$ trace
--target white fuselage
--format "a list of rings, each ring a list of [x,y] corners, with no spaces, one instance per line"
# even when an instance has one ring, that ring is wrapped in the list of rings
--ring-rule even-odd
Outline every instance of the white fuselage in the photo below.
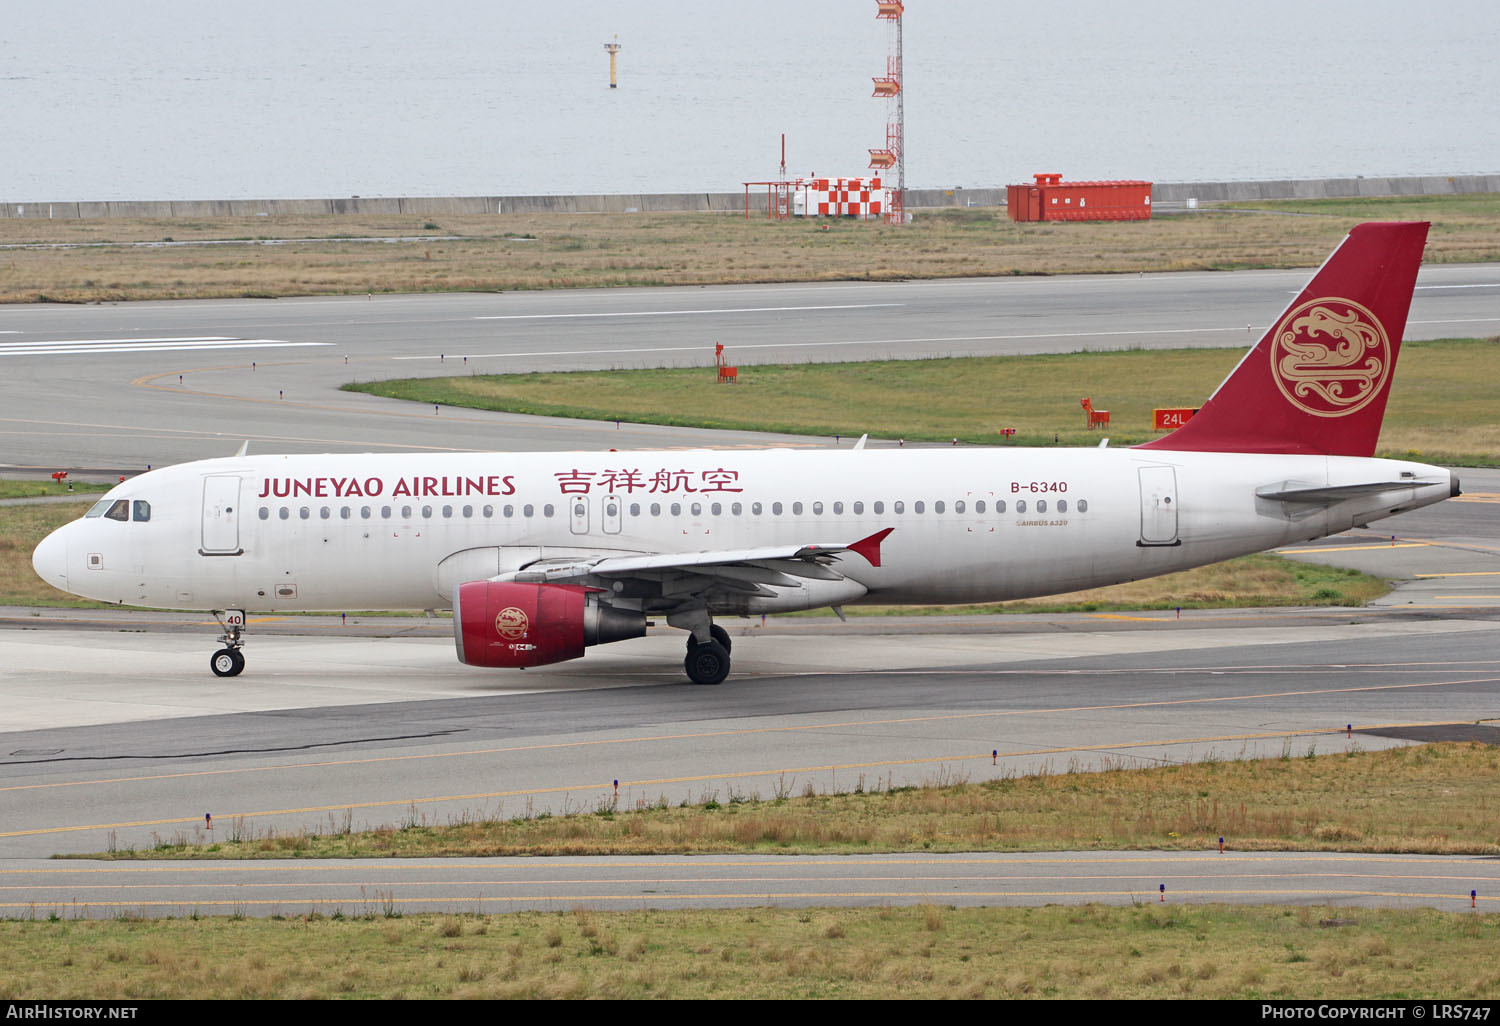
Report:
[[[584,556],[705,552],[782,544],[846,543],[889,528],[878,567],[848,552],[836,564],[843,584],[779,590],[776,597],[717,604],[716,612],[769,612],[845,602],[968,603],[1050,594],[1147,577],[1337,532],[1448,497],[1454,491],[1449,471],[1423,464],[1360,458],[1101,449],[927,449],[252,456],[203,461],[152,471],[120,485],[85,518],[61,528],[39,546],[33,562],[44,579],[64,590],[96,600],[176,609],[323,610],[447,608],[455,584],[489,578],[545,560]],[[1264,498],[1275,491],[1363,486],[1316,503]],[[118,520],[120,499],[147,504],[145,515]]]

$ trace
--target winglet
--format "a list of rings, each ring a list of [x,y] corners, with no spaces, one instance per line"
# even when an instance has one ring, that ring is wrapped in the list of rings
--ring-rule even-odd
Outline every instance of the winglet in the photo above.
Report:
[[[867,560],[872,567],[881,567],[880,545],[888,535],[892,533],[893,528],[886,528],[849,545],[848,550],[854,552]]]

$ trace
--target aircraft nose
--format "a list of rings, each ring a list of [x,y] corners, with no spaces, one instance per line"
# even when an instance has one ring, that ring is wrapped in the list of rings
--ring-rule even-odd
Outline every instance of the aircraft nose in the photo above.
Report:
[[[66,528],[59,528],[44,538],[34,550],[32,560],[33,567],[38,576],[52,586],[64,591],[68,591],[67,562],[67,541],[63,536]]]

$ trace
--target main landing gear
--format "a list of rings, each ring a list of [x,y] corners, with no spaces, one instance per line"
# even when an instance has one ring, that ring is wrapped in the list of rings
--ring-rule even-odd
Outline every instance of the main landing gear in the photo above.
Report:
[[[732,645],[730,637],[725,629],[716,624],[709,624],[708,630],[711,640],[699,643],[695,633],[690,635],[687,642],[687,653],[684,664],[685,673],[694,683],[702,685],[717,685],[725,680],[730,670],[730,652]]]
[[[212,610],[224,633],[218,640],[226,646],[212,654],[210,665],[213,673],[219,677],[231,677],[239,675],[245,667],[245,658],[241,650],[244,643],[245,614],[243,610]]]

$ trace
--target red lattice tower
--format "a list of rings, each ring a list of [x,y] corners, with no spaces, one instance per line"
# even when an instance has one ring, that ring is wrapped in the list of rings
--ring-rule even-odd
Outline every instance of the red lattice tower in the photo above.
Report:
[[[904,89],[902,71],[902,19],[904,4],[899,0],[877,0],[877,19],[886,21],[889,26],[889,49],[885,76],[874,78],[874,97],[886,99],[887,106],[886,143],[884,149],[870,149],[870,168],[884,171],[895,170],[895,184],[889,191],[890,198],[884,212],[887,223],[904,223],[904,196],[905,174],[904,143]]]

